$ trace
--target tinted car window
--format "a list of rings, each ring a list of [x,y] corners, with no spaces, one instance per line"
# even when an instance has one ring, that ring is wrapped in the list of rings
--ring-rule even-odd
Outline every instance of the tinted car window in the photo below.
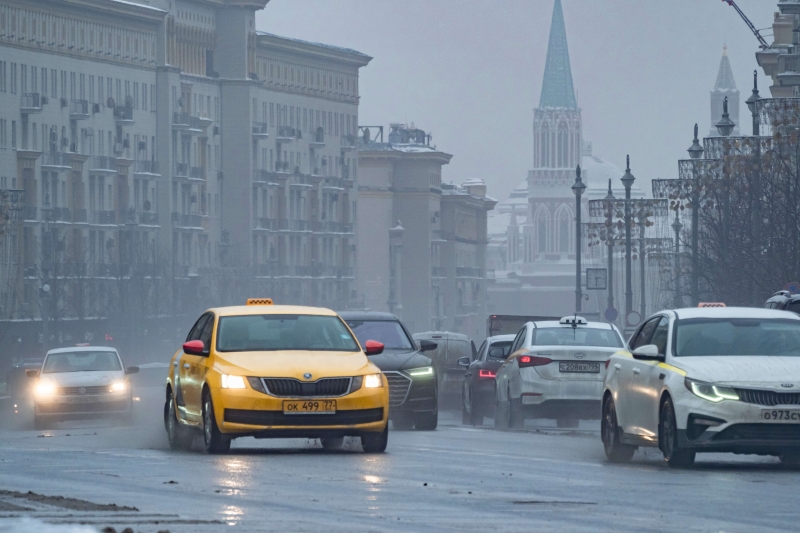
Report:
[[[187,336],[186,341],[199,340],[204,326],[209,316],[208,314],[203,314],[198,320],[192,328]]]
[[[786,310],[794,312],[800,314],[800,300],[795,300],[787,303],[789,304],[786,306]]]
[[[45,361],[43,369],[43,373],[58,373],[92,371],[116,371],[121,370],[119,358],[115,352],[105,351],[81,351],[77,352],[68,352],[56,353],[48,355]]]
[[[660,316],[650,320],[640,329],[638,333],[631,341],[630,347],[633,350],[641,346],[649,344],[654,331],[660,320]]]
[[[511,352],[510,352],[512,341],[497,341],[492,343],[486,352],[484,360],[503,360],[507,358]]]
[[[666,354],[666,348],[668,337],[668,333],[669,321],[666,317],[662,317],[657,326],[650,342],[658,347],[658,353],[662,355]]]
[[[576,328],[568,327],[558,327],[556,328],[538,328],[533,331],[532,345],[537,346],[562,346],[566,345],[573,346],[614,347],[622,347],[622,342],[616,332],[610,329],[587,328],[583,327]]]
[[[800,321],[794,320],[768,319],[702,319],[678,320],[675,325],[675,356],[800,356]]]
[[[296,315],[245,315],[220,317],[217,336],[217,349],[224,352],[239,351],[290,351],[294,350],[311,351],[361,351],[357,342],[338,316]]]
[[[400,323],[395,321],[383,320],[366,321],[350,320],[348,324],[355,334],[362,346],[364,345],[367,340],[374,340],[383,343],[386,349],[413,349],[413,342],[407,336]]]

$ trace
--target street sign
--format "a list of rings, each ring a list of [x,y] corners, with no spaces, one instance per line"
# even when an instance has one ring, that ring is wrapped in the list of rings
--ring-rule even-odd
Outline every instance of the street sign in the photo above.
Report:
[[[628,326],[634,326],[638,325],[641,321],[641,316],[638,312],[634,311],[631,311],[627,316],[626,318]]]
[[[614,322],[617,319],[618,315],[618,311],[614,308],[607,308],[604,314],[605,319],[610,322]]]
[[[793,294],[797,294],[800,290],[800,283],[798,282],[791,282],[786,284],[783,288],[783,289],[788,291]]]
[[[607,290],[607,268],[586,268],[587,288],[589,290]]]

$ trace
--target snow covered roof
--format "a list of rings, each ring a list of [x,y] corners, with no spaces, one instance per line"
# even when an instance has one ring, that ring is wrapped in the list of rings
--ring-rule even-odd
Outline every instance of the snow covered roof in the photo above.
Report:
[[[368,61],[372,59],[372,57],[355,50],[316,42],[281,36],[261,31],[256,31],[257,35],[296,43],[306,45],[322,48],[337,52],[358,56]]]

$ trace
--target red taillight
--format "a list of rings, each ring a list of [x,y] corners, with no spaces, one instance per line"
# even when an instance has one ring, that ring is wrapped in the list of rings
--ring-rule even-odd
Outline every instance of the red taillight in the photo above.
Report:
[[[607,370],[609,366],[610,363],[610,359],[607,359],[605,362],[605,369]]]
[[[479,378],[494,378],[496,377],[496,373],[489,370],[480,370],[479,373]]]
[[[519,367],[540,366],[546,365],[551,363],[552,359],[544,357],[532,356],[520,356],[518,359],[518,363]]]

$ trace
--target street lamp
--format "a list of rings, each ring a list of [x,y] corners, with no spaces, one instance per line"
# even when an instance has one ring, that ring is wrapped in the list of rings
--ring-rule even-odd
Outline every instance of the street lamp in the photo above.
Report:
[[[607,195],[604,199],[604,205],[606,209],[606,228],[608,272],[607,277],[607,308],[605,317],[610,322],[616,321],[616,311],[614,311],[613,274],[613,250],[615,237],[613,227],[614,204],[616,200],[612,191],[612,182],[609,177]]]
[[[675,233],[675,253],[674,258],[675,280],[675,296],[674,305],[675,309],[683,307],[682,302],[680,282],[680,232],[683,226],[679,217],[679,208],[676,204],[675,220],[671,226]]]
[[[630,170],[630,158],[628,154],[626,158],[626,170],[621,180],[625,190],[625,202],[624,206],[626,251],[626,290],[625,294],[626,302],[626,306],[625,323],[628,324],[628,318],[632,311],[632,255],[631,232],[631,188],[635,180]]]
[[[698,137],[698,127],[697,122],[694,127],[694,137],[693,142],[689,149],[687,150],[689,154],[691,159],[700,159],[704,152],[704,148],[700,145]]]
[[[582,278],[581,263],[581,197],[587,186],[582,182],[581,175],[581,168],[579,164],[576,169],[576,179],[571,188],[576,197],[576,305],[575,307],[576,313],[581,311],[581,302],[582,298],[581,287]]]
[[[723,101],[723,112],[721,120],[715,125],[721,137],[727,137],[731,135],[736,124],[730,119],[728,111],[728,97],[726,96]]]
[[[754,78],[753,91],[750,97],[745,101],[752,115],[752,120],[753,136],[760,136],[760,130],[758,118],[757,108],[756,104],[761,98],[759,94],[757,83],[758,72],[754,69]]]

